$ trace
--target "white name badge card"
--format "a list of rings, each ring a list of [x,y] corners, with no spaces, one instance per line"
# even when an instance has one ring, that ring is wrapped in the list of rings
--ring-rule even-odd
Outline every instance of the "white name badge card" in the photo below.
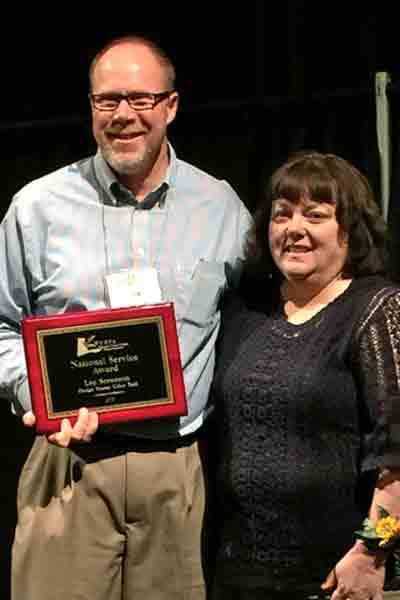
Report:
[[[118,308],[158,303],[162,302],[162,295],[158,279],[158,274],[155,268],[143,268],[138,270],[129,270],[113,273],[106,276],[106,287],[111,308]]]

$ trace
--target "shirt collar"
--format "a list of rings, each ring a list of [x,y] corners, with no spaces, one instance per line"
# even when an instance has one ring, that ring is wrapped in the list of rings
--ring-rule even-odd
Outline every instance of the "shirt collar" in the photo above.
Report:
[[[109,203],[115,206],[121,204],[131,204],[136,205],[136,201],[132,193],[118,181],[117,177],[104,158],[99,148],[93,160],[94,168],[97,179],[106,195],[104,199],[104,203]],[[160,207],[164,206],[166,201],[168,188],[175,185],[177,173],[177,160],[175,152],[172,146],[168,142],[168,146],[170,161],[164,179],[156,189],[149,193],[139,206],[144,209],[150,209],[158,203]]]

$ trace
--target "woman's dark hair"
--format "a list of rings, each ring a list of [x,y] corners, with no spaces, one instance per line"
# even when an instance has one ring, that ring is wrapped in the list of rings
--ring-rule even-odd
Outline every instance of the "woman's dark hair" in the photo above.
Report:
[[[344,269],[346,275],[358,277],[386,272],[385,263],[386,228],[371,187],[366,177],[347,161],[335,155],[309,151],[296,154],[273,173],[268,183],[265,196],[254,216],[254,223],[249,233],[247,247],[247,266],[254,273],[265,273],[282,278],[277,268],[274,264],[268,247],[268,228],[272,204],[277,198],[284,198],[295,203],[305,198],[315,201],[328,202],[336,205],[336,218],[343,231],[348,235],[348,256]]]

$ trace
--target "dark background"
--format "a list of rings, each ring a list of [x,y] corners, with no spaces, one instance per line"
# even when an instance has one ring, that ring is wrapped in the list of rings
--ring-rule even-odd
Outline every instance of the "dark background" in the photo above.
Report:
[[[181,107],[176,122],[171,126],[170,137],[179,156],[231,183],[252,211],[257,202],[266,177],[293,151],[305,148],[337,153],[348,159],[369,176],[379,200],[379,165],[376,140],[374,81],[376,71],[388,71],[393,81],[388,90],[392,114],[393,175],[389,225],[392,238],[392,264],[399,269],[400,208],[399,153],[400,53],[397,49],[397,19],[388,2],[339,3],[292,0],[274,2],[252,1],[245,3],[187,3],[174,7],[147,3],[147,8],[118,3],[101,6],[47,8],[40,16],[35,7],[28,16],[25,8],[19,7],[16,14],[3,20],[0,42],[0,115],[1,217],[7,209],[13,193],[29,180],[94,151],[90,130],[87,70],[91,58],[109,38],[129,33],[149,34],[167,50],[177,67],[177,86],[181,94]],[[0,448],[4,479],[0,496],[2,519],[0,529],[0,598],[7,600],[9,596],[9,556],[16,515],[15,499],[18,474],[34,437],[10,413],[7,401],[0,403],[3,432]]]

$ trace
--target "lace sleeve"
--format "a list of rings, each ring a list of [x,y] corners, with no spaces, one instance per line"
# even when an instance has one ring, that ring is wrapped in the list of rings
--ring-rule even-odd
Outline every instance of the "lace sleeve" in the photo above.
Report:
[[[363,444],[361,462],[361,469],[367,470],[383,466],[400,466],[400,291],[386,288],[376,295],[369,305],[357,327],[353,340],[353,364],[357,381],[360,412],[360,419]]]

